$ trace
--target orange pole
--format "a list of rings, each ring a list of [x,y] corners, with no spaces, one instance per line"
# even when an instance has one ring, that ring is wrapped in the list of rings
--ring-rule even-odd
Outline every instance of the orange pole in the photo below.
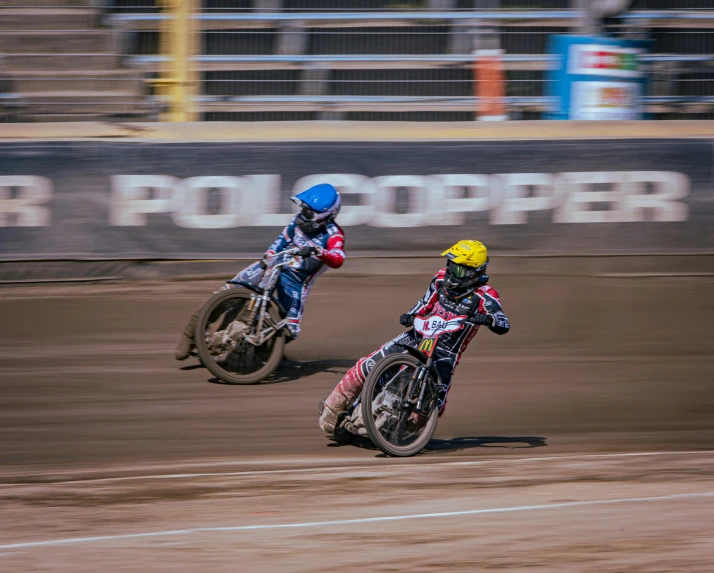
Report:
[[[505,107],[505,80],[501,56],[503,50],[475,50],[473,64],[474,93],[478,99],[476,110],[477,119],[484,121],[503,121],[508,119]]]

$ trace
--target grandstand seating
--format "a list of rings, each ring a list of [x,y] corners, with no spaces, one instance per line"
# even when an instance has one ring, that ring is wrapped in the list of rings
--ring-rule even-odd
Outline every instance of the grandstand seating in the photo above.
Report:
[[[201,88],[197,103],[204,120],[359,119],[473,120],[476,101],[473,96],[472,51],[485,37],[503,50],[509,112],[512,118],[538,118],[549,104],[544,95],[545,73],[553,61],[546,53],[547,35],[568,32],[577,22],[577,13],[569,9],[567,0],[319,0],[203,0],[203,12],[197,16],[202,36],[201,53],[194,62],[200,72]],[[72,4],[83,31],[60,46],[84,56],[30,60],[39,66],[22,70],[20,53],[9,55],[13,90],[26,100],[28,113],[38,119],[77,119],[81,107],[52,94],[51,85],[63,86],[62,78],[82,77],[74,92],[84,85],[94,101],[83,110],[87,117],[99,112],[100,101],[111,114],[147,115],[156,111],[158,102],[153,95],[143,98],[137,79],[155,77],[165,56],[159,54],[158,30],[162,17],[155,0],[108,0],[103,28],[98,25],[97,0],[40,0],[47,7]],[[635,11],[607,22],[608,31],[652,40],[653,55],[648,58],[654,74],[649,110],[658,117],[710,117],[714,92],[714,0],[683,0],[671,11],[672,3],[657,0],[635,0]],[[35,106],[39,85],[45,106]],[[62,104],[63,113],[47,104],[50,99]],[[9,13],[0,9],[0,28]],[[15,5],[18,0],[1,0],[0,5]],[[45,25],[59,20],[47,17]],[[0,54],[5,51],[0,37]],[[126,60],[131,69],[121,67]]]
[[[122,49],[117,32],[101,24],[102,12],[95,7],[92,0],[34,0],[30,3],[13,0],[0,0],[0,77],[5,88],[4,105],[0,105],[6,120],[47,121],[118,119],[146,117],[147,106],[143,79],[139,70],[123,67]]]

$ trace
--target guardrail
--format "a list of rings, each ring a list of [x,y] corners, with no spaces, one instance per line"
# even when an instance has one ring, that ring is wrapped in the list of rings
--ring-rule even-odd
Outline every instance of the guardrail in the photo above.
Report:
[[[326,12],[302,13],[196,13],[191,18],[203,22],[254,22],[258,21],[275,22],[346,21],[418,20],[422,21],[445,20],[477,20],[500,21],[535,20],[572,20],[580,18],[580,10],[545,10],[543,11],[476,11],[470,12],[448,11],[406,11],[402,12],[334,13]],[[714,10],[706,11],[646,11],[633,11],[622,14],[619,18],[623,20],[714,20]],[[122,13],[109,16],[109,22],[146,22],[170,19],[173,16],[163,13]]]
[[[257,63],[301,63],[299,64],[354,62],[362,63],[377,62],[456,62],[463,63],[472,62],[476,56],[469,54],[404,55],[378,55],[367,54],[363,55],[301,55],[297,56],[283,55],[200,55],[191,59],[197,63],[231,62],[240,63],[244,62]],[[714,55],[647,54],[640,57],[642,62],[710,62],[714,65]],[[505,62],[545,62],[550,63],[557,62],[558,58],[552,55],[504,54],[500,58]],[[156,55],[132,56],[129,61],[135,65],[140,65],[163,62],[169,60],[167,56]]]
[[[297,109],[319,111],[331,110],[342,111],[378,111],[384,107],[399,106],[399,111],[474,111],[483,99],[478,97],[400,96],[204,96],[195,97],[195,102],[203,105],[205,111],[208,104],[226,105],[240,104],[231,111],[255,111],[256,106],[264,110],[266,106],[274,106],[273,109],[295,110]],[[714,96],[647,96],[643,98],[645,105],[703,104],[714,105]],[[553,99],[546,96],[505,96],[504,100],[508,108],[531,107],[540,111],[546,111],[553,103]]]

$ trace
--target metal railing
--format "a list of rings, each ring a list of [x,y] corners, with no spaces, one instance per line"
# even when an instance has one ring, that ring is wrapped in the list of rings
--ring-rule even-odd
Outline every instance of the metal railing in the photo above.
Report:
[[[204,119],[359,119],[367,116],[388,119],[448,120],[472,119],[480,101],[474,95],[473,54],[481,25],[490,26],[504,51],[503,62],[507,83],[506,102],[511,118],[539,118],[551,103],[546,97],[546,73],[555,60],[545,54],[548,35],[568,32],[578,14],[573,10],[559,10],[522,13],[486,12],[431,12],[427,22],[423,12],[353,14],[333,13],[289,14],[195,14],[203,29],[202,53],[193,60],[201,74],[202,96],[198,102]],[[673,28],[673,14],[689,25],[714,22],[714,12],[671,11],[667,13],[629,13],[610,28],[651,37],[671,52],[690,46],[696,54],[660,54],[643,58],[656,78],[647,109],[660,118],[679,112],[695,118],[709,115],[714,36],[708,27]],[[133,61],[150,69],[159,59],[148,55],[136,57]],[[665,23],[666,27],[650,29],[653,21]]]
[[[428,11],[372,12],[363,13],[321,12],[300,13],[286,12],[264,13],[217,13],[205,12],[193,14],[193,18],[205,26],[211,23],[234,23],[237,27],[242,23],[253,25],[257,22],[273,23],[298,22],[302,25],[308,25],[312,22],[361,22],[457,20],[462,21],[497,21],[576,20],[581,16],[578,10],[535,10],[531,11]],[[633,11],[622,14],[617,18],[625,22],[640,20],[697,21],[714,20],[713,9],[705,10],[695,10],[677,9],[654,11]],[[172,18],[164,13],[133,13],[110,16],[112,21],[154,22]]]
[[[468,11],[488,9],[516,10],[565,9],[570,8],[571,0],[441,0],[268,0],[202,0],[201,12],[251,12],[260,10],[264,11],[308,13],[313,12],[349,12],[358,13],[382,11],[431,10],[446,6],[453,11]],[[631,10],[665,11],[681,9],[688,10],[708,10],[714,8],[710,0],[634,0]],[[158,0],[113,0],[108,7],[112,12],[133,12],[158,11]],[[21,0],[5,0],[18,5],[24,4]],[[72,4],[72,0],[66,0],[66,4]]]

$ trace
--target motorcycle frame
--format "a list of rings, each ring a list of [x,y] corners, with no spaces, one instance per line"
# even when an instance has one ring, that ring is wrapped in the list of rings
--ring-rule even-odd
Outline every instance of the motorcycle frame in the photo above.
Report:
[[[262,292],[253,285],[240,281],[228,281],[229,284],[237,284],[251,289],[254,293],[249,304],[251,313],[248,319],[252,333],[244,336],[245,340],[255,346],[260,346],[272,338],[288,324],[288,320],[284,319],[275,324],[268,324],[273,321],[269,314],[269,306],[272,301],[272,297],[282,272],[282,268],[288,264],[287,257],[297,254],[300,249],[290,249],[271,256],[269,264],[266,270],[267,280],[265,274],[260,283]],[[271,263],[277,257],[282,257],[284,262],[276,263]],[[263,329],[264,323],[268,323],[267,328]],[[256,314],[258,318],[256,324]]]
[[[428,340],[433,341],[431,345],[431,352],[427,354],[418,349],[408,345],[396,343],[399,346],[405,349],[407,353],[418,359],[423,364],[416,369],[409,383],[406,394],[406,398],[402,403],[400,407],[406,409],[416,400],[414,411],[420,412],[423,406],[423,401],[427,386],[424,381],[429,379],[426,374],[431,374],[431,384],[437,386],[434,390],[438,391],[438,386],[443,385],[441,378],[437,370],[433,365],[434,361],[433,357],[441,335],[433,337],[423,337],[420,343],[420,347],[424,340]],[[469,323],[465,319],[464,324]]]

